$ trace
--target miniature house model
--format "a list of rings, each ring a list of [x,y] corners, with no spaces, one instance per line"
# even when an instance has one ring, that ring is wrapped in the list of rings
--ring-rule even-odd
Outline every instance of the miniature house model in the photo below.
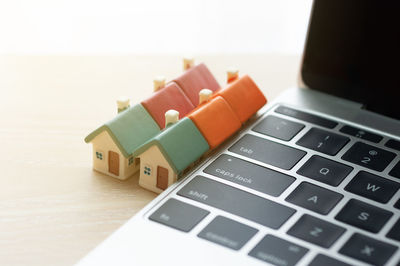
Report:
[[[86,143],[93,143],[93,168],[98,171],[120,179],[126,179],[140,169],[139,185],[147,189],[159,193],[178,180],[181,175],[200,159],[205,153],[217,147],[240,129],[242,125],[266,103],[266,98],[249,76],[238,77],[237,69],[228,72],[228,86],[220,90],[215,79],[204,64],[194,66],[190,61],[185,63],[185,68],[190,67],[179,77],[164,86],[161,78],[154,83],[155,92],[153,96],[132,107],[125,101],[121,101],[118,107],[119,113],[115,118],[97,129],[85,138]]]
[[[203,88],[207,88],[214,92],[219,89],[219,85],[212,74],[204,64],[199,64],[188,69],[179,77],[165,85],[158,79],[154,85],[158,90],[149,98],[134,106],[130,107],[126,100],[124,105],[119,102],[117,116],[94,131],[85,138],[85,143],[93,143],[93,169],[103,173],[123,180],[126,179],[139,170],[139,160],[134,158],[132,154],[142,145],[157,134],[165,127],[165,120],[164,115],[166,111],[173,109],[179,112],[182,118],[199,104],[199,93]],[[186,63],[187,67],[192,65]]]

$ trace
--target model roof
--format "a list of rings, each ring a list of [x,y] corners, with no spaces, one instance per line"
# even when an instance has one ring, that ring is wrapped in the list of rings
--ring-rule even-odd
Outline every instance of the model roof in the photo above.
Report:
[[[204,138],[195,125],[189,118],[185,117],[176,123],[169,126],[138,149],[134,154],[136,156],[144,152],[152,145],[157,145],[160,149],[162,153],[176,173],[179,174],[191,164],[201,157],[209,148],[209,146]]]
[[[220,96],[216,96],[216,97],[199,106],[191,113],[188,116],[195,124],[207,141],[211,149],[215,148],[233,134],[241,127],[241,123],[239,119],[228,103]]]
[[[168,84],[163,88],[158,91],[153,95],[147,99],[142,102],[142,104],[157,123],[162,130],[165,126],[165,112],[171,109],[173,109],[179,112],[179,118],[184,117],[188,113],[195,107],[184,93],[178,86],[176,83],[173,82]]]
[[[264,95],[257,86],[254,82],[248,75],[244,75],[231,83],[225,88],[218,91],[216,95],[222,96],[228,103],[232,108],[241,122],[243,123],[246,121],[260,109],[267,101]]]
[[[218,90],[220,87],[218,83],[214,77],[205,65],[201,63],[185,71],[182,75],[172,81],[176,82],[190,100],[195,107],[199,104],[199,92],[205,88],[209,89],[214,92]]]
[[[137,148],[160,132],[160,128],[143,106],[141,104],[137,104],[121,112],[117,116],[94,131],[85,138],[85,142],[90,142],[99,134],[105,130],[108,132],[125,157],[130,156]]]

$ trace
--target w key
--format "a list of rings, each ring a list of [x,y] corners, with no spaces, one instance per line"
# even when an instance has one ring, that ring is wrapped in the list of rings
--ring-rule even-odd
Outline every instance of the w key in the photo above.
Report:
[[[349,183],[345,188],[345,190],[381,203],[387,203],[395,193],[396,193],[400,186],[398,183],[390,180],[364,171],[360,171]]]

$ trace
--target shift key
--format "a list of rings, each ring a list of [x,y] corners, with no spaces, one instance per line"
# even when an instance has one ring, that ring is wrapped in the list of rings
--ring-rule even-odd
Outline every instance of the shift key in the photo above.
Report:
[[[252,135],[246,134],[237,142],[233,146],[228,149],[232,152],[246,157],[257,160],[267,164],[287,170],[290,170],[307,152],[297,149],[281,144],[262,138]]]
[[[178,195],[185,197],[222,210],[274,229],[277,229],[296,212],[295,210],[286,206],[227,185],[201,176],[197,176],[183,187],[178,193]]]

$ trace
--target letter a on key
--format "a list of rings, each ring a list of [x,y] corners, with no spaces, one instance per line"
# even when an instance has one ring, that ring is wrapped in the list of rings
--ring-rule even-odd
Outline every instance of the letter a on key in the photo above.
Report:
[[[372,190],[372,192],[374,192],[380,189],[380,187],[370,183],[368,183],[367,188],[367,190]]]
[[[318,198],[317,196],[313,196],[311,197],[306,201],[311,201],[315,203],[313,204],[317,204]]]

